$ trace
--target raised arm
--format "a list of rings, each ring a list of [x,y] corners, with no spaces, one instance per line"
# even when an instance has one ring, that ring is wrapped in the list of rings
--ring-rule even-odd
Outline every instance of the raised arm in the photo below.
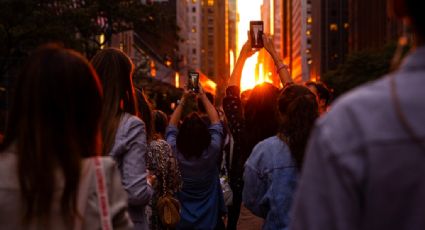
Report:
[[[288,70],[288,66],[283,63],[283,62],[277,53],[272,40],[268,35],[263,34],[263,37],[264,47],[268,52],[271,56],[274,62],[277,69],[280,80],[283,86],[284,86],[289,83],[293,83],[293,79],[292,79]]]
[[[204,106],[209,118],[211,122],[211,124],[215,124],[220,122],[219,116],[217,111],[216,109],[211,103],[208,99],[201,85],[199,83],[199,87],[200,91],[198,95],[200,98]]]
[[[174,111],[170,118],[169,123],[169,125],[173,125],[173,126],[177,127],[179,122],[180,121],[183,110],[184,105],[187,100],[187,98],[189,95],[189,93],[187,92],[185,92],[182,97],[180,101],[180,102],[177,107]]]
[[[240,82],[243,68],[246,60],[254,54],[257,51],[252,49],[250,39],[248,39],[248,40],[243,46],[241,50],[232,73],[229,80],[228,85],[229,86],[234,85],[239,87],[240,89]]]

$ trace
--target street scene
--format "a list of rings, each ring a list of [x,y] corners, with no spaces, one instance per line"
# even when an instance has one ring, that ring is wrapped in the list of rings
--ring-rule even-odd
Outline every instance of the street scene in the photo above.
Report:
[[[425,152],[425,95],[422,87],[425,83],[425,2],[417,0],[34,0],[1,0],[0,5],[0,229],[65,229],[208,230],[323,230],[398,229],[414,230],[425,229],[425,168],[422,163]]]

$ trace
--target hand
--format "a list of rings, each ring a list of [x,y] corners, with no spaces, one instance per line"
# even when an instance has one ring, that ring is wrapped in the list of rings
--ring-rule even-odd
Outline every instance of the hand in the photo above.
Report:
[[[205,92],[200,82],[198,83],[199,95],[201,95],[201,96],[205,94]]]
[[[156,177],[150,170],[147,170],[148,173],[147,178],[147,182],[150,186],[155,187],[156,185],[157,178]]]
[[[277,58],[278,60],[278,55],[277,55],[275,47],[273,41],[271,37],[265,34],[263,34],[263,39],[264,47],[267,51],[272,57],[275,61],[275,63]]]
[[[241,50],[241,56],[246,57],[244,58],[248,58],[255,54],[258,50],[257,49],[253,49],[251,45],[251,37],[248,31],[248,39],[244,44]]]

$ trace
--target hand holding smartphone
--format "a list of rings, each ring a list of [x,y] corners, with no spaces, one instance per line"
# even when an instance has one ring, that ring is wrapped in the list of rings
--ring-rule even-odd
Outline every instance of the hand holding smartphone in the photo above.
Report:
[[[188,81],[188,90],[193,92],[195,93],[199,93],[199,73],[197,72],[189,72]]]
[[[250,21],[250,29],[251,47],[254,48],[263,48],[264,46],[263,38],[262,38],[264,29],[264,25],[263,21]]]

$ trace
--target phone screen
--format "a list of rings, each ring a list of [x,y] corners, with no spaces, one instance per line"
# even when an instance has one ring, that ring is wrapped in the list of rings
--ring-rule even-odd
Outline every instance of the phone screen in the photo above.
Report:
[[[188,88],[191,92],[192,91],[196,93],[199,93],[199,73],[197,72],[191,72],[189,73],[188,84]]]
[[[250,29],[251,43],[251,47],[254,48],[262,48],[264,47],[263,38],[262,40],[263,30],[264,26],[263,21],[251,21],[250,24]]]

